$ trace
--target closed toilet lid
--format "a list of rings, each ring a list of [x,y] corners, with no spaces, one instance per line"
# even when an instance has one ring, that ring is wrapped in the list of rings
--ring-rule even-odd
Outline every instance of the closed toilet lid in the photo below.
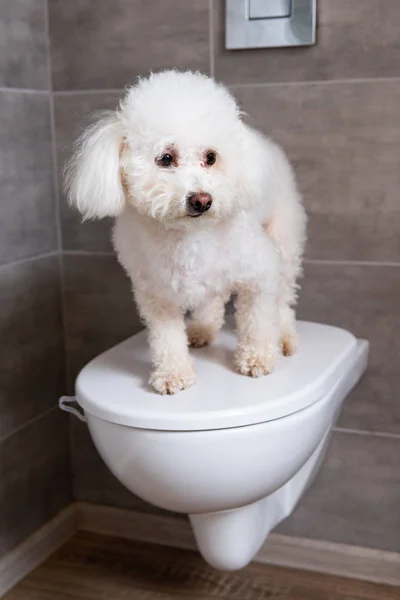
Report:
[[[226,428],[254,424],[280,418],[303,409],[327,394],[339,379],[347,373],[350,356],[357,351],[357,339],[345,330],[324,325],[299,321],[300,348],[294,356],[280,359],[275,372],[259,379],[252,379],[233,372],[233,356],[237,342],[233,328],[228,325],[221,331],[215,343],[211,347],[190,351],[195,363],[197,378],[194,386],[173,396],[160,396],[147,385],[151,368],[148,346],[145,331],[132,337],[102,354],[89,363],[79,374],[76,384],[76,398],[85,412],[107,421],[134,427],[161,430],[201,430]]]

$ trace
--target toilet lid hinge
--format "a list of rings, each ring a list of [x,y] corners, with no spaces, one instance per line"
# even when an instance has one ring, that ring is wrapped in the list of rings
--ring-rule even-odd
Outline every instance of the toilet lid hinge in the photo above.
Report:
[[[87,419],[79,404],[74,396],[62,396],[59,400],[59,408],[65,412],[70,413],[77,417],[77,418],[83,422],[87,422]]]

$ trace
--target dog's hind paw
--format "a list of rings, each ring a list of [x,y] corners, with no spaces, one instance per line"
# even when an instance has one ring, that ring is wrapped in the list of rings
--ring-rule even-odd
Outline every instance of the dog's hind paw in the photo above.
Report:
[[[297,333],[294,331],[288,331],[283,333],[281,340],[281,344],[282,352],[284,356],[291,356],[297,351],[299,343]]]
[[[235,367],[238,372],[244,375],[255,378],[264,376],[271,373],[275,367],[280,353],[272,349],[270,352],[262,352],[256,349],[246,347],[238,348],[235,359]]]
[[[193,367],[185,369],[169,371],[163,370],[158,370],[154,371],[150,378],[149,383],[157,392],[163,395],[172,395],[188,388],[194,384],[195,380],[195,373]]]

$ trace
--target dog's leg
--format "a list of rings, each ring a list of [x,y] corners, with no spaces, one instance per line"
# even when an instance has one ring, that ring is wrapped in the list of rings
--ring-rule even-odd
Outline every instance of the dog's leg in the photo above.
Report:
[[[219,295],[214,297],[194,310],[192,316],[187,325],[187,333],[190,346],[196,348],[202,347],[213,342],[217,333],[224,323],[226,297]]]
[[[290,356],[295,353],[298,347],[298,336],[296,328],[296,314],[294,308],[292,308],[296,302],[296,283],[290,280],[290,276],[283,276],[280,287],[278,299],[279,313],[281,332],[281,345],[282,351],[285,356]]]
[[[305,217],[300,204],[298,207],[299,214],[297,223],[298,227],[297,236],[301,239],[297,240],[295,233],[291,231],[289,226],[277,218],[273,220],[265,227],[265,231],[275,243],[280,253],[282,264],[282,270],[280,278],[278,293],[278,302],[281,333],[281,345],[282,351],[285,356],[289,356],[295,353],[298,347],[298,337],[296,327],[296,318],[295,307],[297,300],[297,280],[302,273],[301,265],[305,233],[304,231]]]
[[[135,296],[142,316],[147,324],[149,341],[154,370],[150,378],[149,382],[155,390],[161,394],[174,394],[191,386],[195,380],[195,372],[189,355],[187,338],[183,314],[179,307],[136,291]]]
[[[245,288],[239,290],[236,302],[236,316],[238,339],[238,347],[235,359],[235,367],[240,373],[253,377],[259,377],[272,372],[281,354],[280,341],[279,313],[276,293],[260,289]]]

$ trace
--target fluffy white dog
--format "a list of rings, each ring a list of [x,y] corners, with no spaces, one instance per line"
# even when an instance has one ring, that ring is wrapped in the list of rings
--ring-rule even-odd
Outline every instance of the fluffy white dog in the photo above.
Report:
[[[66,169],[66,187],[70,200],[86,218],[116,217],[113,240],[119,259],[132,281],[135,298],[141,315],[147,325],[154,369],[149,382],[160,394],[173,394],[192,385],[196,378],[188,347],[199,347],[212,342],[224,319],[225,304],[233,293],[236,297],[236,316],[238,344],[235,360],[236,369],[244,375],[259,377],[271,372],[280,356],[292,354],[297,346],[294,307],[305,237],[306,217],[290,164],[280,148],[244,123],[235,100],[226,88],[201,73],[171,71],[154,74],[128,89],[118,110],[103,113],[78,141],[76,151]],[[191,311],[191,319],[185,324],[185,311]]]

